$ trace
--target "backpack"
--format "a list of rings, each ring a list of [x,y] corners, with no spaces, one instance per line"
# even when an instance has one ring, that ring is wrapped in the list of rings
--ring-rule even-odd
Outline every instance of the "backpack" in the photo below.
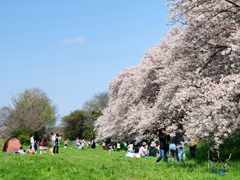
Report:
[[[40,142],[40,146],[43,146],[43,142]]]

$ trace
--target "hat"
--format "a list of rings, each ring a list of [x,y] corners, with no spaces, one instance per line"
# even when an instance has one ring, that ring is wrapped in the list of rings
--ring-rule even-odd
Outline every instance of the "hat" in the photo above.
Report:
[[[156,146],[156,144],[153,140],[151,143],[151,146]]]
[[[148,144],[145,142],[142,143],[143,146]]]

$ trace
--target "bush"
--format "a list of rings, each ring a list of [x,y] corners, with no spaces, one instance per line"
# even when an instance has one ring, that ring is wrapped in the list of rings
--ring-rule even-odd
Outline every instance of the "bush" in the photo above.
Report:
[[[29,145],[30,143],[30,137],[26,135],[20,135],[18,138],[22,145],[24,144]]]
[[[18,129],[14,130],[11,132],[12,136],[17,137],[20,141],[23,145],[23,143],[29,144],[30,137],[33,133],[33,131],[28,129],[22,128],[23,129]]]

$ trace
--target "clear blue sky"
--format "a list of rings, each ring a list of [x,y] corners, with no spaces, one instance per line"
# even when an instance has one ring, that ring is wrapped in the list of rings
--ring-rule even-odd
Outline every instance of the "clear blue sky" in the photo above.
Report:
[[[83,103],[92,98],[94,94],[108,90],[109,82],[127,67],[137,65],[144,56],[144,52],[155,45],[165,34],[169,28],[166,24],[166,19],[168,15],[166,1],[162,0],[50,0],[33,1],[31,0],[7,0],[5,1],[0,1],[0,71],[1,74],[0,79],[1,84],[0,93],[0,107],[4,106],[11,105],[11,94],[15,95],[20,92],[35,87],[39,88],[45,92],[52,101],[58,108],[59,117],[67,115],[72,111],[82,108]]]

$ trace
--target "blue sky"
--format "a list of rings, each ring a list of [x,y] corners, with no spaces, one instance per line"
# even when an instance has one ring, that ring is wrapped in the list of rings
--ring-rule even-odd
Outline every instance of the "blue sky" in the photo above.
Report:
[[[58,108],[59,117],[67,115],[72,111],[82,108],[83,103],[92,98],[95,93],[107,91],[109,83],[119,72],[123,72],[126,67],[137,65],[144,56],[144,52],[155,45],[165,34],[169,28],[166,24],[166,19],[168,15],[166,1],[162,0],[69,0],[43,0],[39,1],[25,0],[21,1],[17,0],[10,0],[6,1],[0,1],[0,21],[1,25],[0,32],[0,80],[1,84],[0,93],[0,108],[3,106],[11,105],[11,96],[30,88],[37,87],[44,91],[52,101]]]

